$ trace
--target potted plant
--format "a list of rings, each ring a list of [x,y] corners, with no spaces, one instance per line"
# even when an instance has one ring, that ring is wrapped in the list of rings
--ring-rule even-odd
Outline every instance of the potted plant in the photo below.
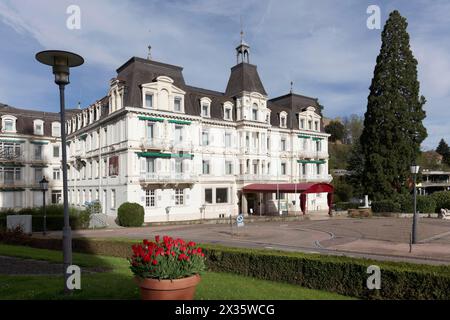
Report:
[[[200,282],[200,273],[205,270],[205,256],[201,248],[197,246],[195,242],[187,242],[182,239],[174,239],[168,236],[164,236],[160,242],[160,236],[156,236],[154,241],[143,240],[142,244],[136,244],[132,246],[133,256],[129,258],[130,268],[135,276],[135,281],[139,285],[142,300],[193,300],[197,284]]]

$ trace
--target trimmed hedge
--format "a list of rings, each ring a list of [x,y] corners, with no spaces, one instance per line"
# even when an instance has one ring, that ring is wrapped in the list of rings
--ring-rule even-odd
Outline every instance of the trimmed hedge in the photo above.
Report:
[[[367,299],[450,299],[450,266],[442,266],[421,265],[393,262],[384,262],[337,256],[326,256],[322,255],[236,248],[231,248],[212,245],[203,246],[207,259],[207,265],[210,271],[234,273],[261,279],[299,284],[304,287],[335,292],[345,295]],[[102,255],[107,255],[125,258],[131,255],[131,244],[139,241],[123,241],[80,239],[73,239],[73,251]],[[5,243],[26,245],[34,247],[60,250],[62,243],[60,239],[41,239],[28,237],[14,238],[2,237],[0,233],[0,240]],[[368,265],[378,265],[381,270],[381,290],[367,290],[366,283],[368,277],[367,270]]]
[[[361,204],[349,202],[338,202],[336,203],[335,204],[335,209],[338,210],[343,210],[343,211],[351,209],[358,209],[360,205]]]
[[[396,213],[401,212],[401,208],[400,203],[396,202],[392,200],[382,200],[380,201],[373,201],[371,205],[372,211],[376,213],[380,213],[391,212]]]
[[[32,228],[33,232],[38,232],[43,231],[43,222],[44,218],[43,211],[43,207],[37,208],[24,208],[17,211],[11,210],[4,210],[0,212],[0,229],[6,229],[8,215],[32,215]],[[64,224],[63,207],[62,205],[50,205],[46,207],[46,223],[47,231],[57,231],[62,230]],[[71,228],[75,230],[78,229],[84,229],[89,227],[90,215],[87,210],[78,210],[74,208],[69,208],[70,222]]]
[[[450,202],[450,191],[438,191],[440,192],[435,192],[430,195],[435,201],[436,203],[436,207],[435,212],[438,213],[439,213],[441,208],[446,208],[446,207]],[[450,209],[450,207],[447,207],[447,209]]]
[[[431,196],[427,196],[423,195],[421,196],[417,196],[417,210],[421,213],[435,213],[436,207],[436,202]]]
[[[124,202],[118,209],[118,215],[117,219],[120,226],[127,227],[139,227],[143,225],[144,221],[144,208],[140,205],[136,203]]]

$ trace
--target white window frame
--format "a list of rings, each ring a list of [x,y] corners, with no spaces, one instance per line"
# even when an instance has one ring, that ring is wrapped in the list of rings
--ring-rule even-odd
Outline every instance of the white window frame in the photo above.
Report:
[[[16,123],[17,118],[11,115],[5,115],[1,117],[2,121],[2,132],[6,132],[15,133],[17,132]],[[6,123],[7,121],[11,121],[12,123],[12,129],[10,130],[6,130]]]
[[[44,134],[44,121],[42,120],[38,119],[33,121],[33,129],[34,135],[39,135],[43,136]],[[38,130],[38,126],[40,126],[41,130]]]
[[[154,189],[149,189],[145,190],[145,207],[148,208],[152,208],[156,207],[156,190]]]
[[[174,190],[175,196],[175,206],[181,206],[185,205],[185,194],[184,189],[176,189]]]
[[[201,117],[208,118],[212,117],[211,116],[211,104],[212,100],[210,98],[204,97],[200,99],[200,105],[201,111],[200,109],[201,115]],[[207,108],[207,114],[204,114],[203,109],[204,111],[204,106],[208,107]]]
[[[52,122],[52,136],[55,137],[60,137],[61,135],[61,127],[60,122]]]

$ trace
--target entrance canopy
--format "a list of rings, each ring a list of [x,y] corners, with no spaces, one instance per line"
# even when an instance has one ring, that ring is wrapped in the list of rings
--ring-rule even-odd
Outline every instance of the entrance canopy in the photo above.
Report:
[[[264,193],[274,193],[278,192],[285,193],[333,193],[334,188],[331,184],[325,183],[283,183],[279,184],[251,184],[246,186],[241,190],[245,193],[259,192]]]

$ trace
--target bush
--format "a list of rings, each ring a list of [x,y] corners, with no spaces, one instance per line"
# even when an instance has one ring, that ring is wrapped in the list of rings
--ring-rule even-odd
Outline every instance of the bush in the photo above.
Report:
[[[358,209],[360,205],[361,204],[349,202],[338,202],[336,203],[335,204],[335,210],[343,210],[343,211],[351,209]]]
[[[44,221],[44,217],[42,208],[24,208],[17,211],[8,211],[8,214],[0,215],[0,229],[6,230],[7,222],[7,215],[32,215],[32,228],[33,232],[38,232],[43,231]],[[46,227],[47,231],[61,231],[64,225],[63,206],[49,206],[50,208],[46,213]],[[75,230],[80,229],[84,229],[89,227],[90,217],[89,212],[85,210],[78,210],[74,208],[69,208],[69,219],[71,228]]]
[[[450,203],[450,191],[438,191],[440,192],[436,192],[430,195],[435,201],[436,203],[436,207],[435,212],[438,213],[439,213],[441,208],[443,208]]]
[[[132,203],[126,202],[121,205],[118,209],[118,225],[126,227],[139,227],[143,225],[144,221],[144,208],[140,205],[136,203]]]
[[[417,199],[417,210],[421,213],[434,213],[436,209],[436,201],[430,196],[418,196]]]
[[[400,212],[405,213],[413,213],[414,211],[414,207],[413,196],[409,194],[401,194],[403,195],[398,195],[394,201],[397,201],[400,206]]]
[[[372,211],[376,213],[380,213],[391,212],[396,213],[401,212],[401,204],[393,200],[382,200],[380,201],[373,201],[371,205]]]

